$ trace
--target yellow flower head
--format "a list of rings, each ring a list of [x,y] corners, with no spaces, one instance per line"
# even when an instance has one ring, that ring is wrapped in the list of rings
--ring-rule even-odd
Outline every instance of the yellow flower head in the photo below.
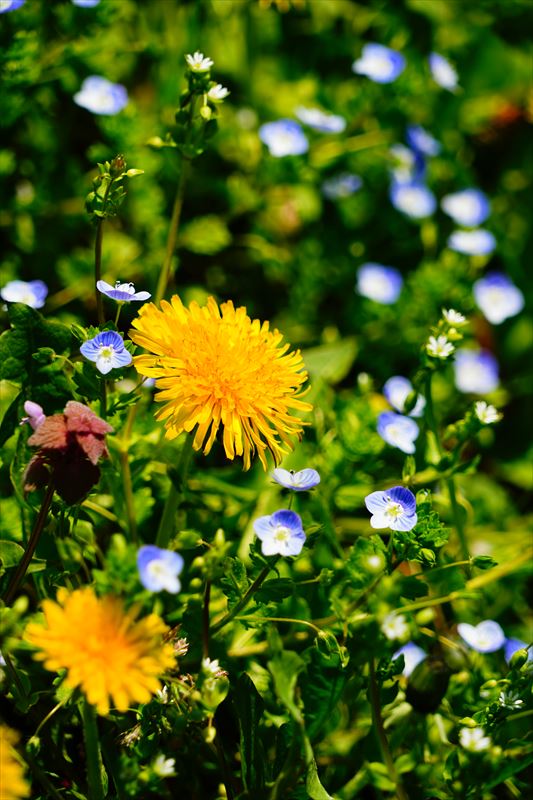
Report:
[[[152,614],[141,620],[136,620],[137,610],[125,611],[121,600],[113,596],[97,597],[90,586],[70,592],[60,588],[56,601],[44,600],[43,606],[47,627],[31,622],[26,629],[26,639],[40,650],[34,658],[43,661],[46,668],[52,671],[67,669],[65,681],[72,688],[80,687],[87,699],[103,715],[109,713],[110,703],[120,711],[126,711],[132,703],[146,703],[162,686],[157,677],[175,665],[172,645],[163,643],[163,635],[169,631],[159,616]]]
[[[24,777],[24,770],[14,746],[18,739],[18,735],[12,730],[6,726],[0,724],[0,800],[20,800],[29,796],[30,792],[30,788]]]
[[[134,358],[135,367],[141,375],[157,378],[158,393],[156,400],[165,404],[156,416],[165,421],[166,437],[172,439],[184,431],[190,432],[196,428],[193,447],[208,454],[222,425],[223,443],[226,455],[231,460],[236,456],[243,456],[244,468],[248,469],[255,452],[267,470],[266,450],[270,451],[276,465],[293,445],[291,437],[301,434],[303,423],[290,412],[309,412],[313,406],[301,400],[302,386],[307,378],[300,351],[289,352],[289,344],[280,346],[283,337],[277,330],[269,331],[269,323],[249,319],[244,306],[235,309],[231,301],[218,306],[212,297],[203,308],[194,301],[187,310],[177,295],[170,302],[162,301],[161,310],[151,303],[143,306],[130,334],[133,341],[152,353]]]

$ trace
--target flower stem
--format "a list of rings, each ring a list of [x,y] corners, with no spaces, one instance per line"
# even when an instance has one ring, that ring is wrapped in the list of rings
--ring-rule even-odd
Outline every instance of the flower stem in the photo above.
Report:
[[[53,482],[50,482],[48,486],[40,509],[24,554],[12,578],[4,597],[6,605],[10,604],[17,591],[19,586],[25,575],[36,548],[45,523],[52,500],[55,489]]]
[[[100,417],[105,420],[107,415],[107,391],[106,382],[105,378],[100,378]]]
[[[207,578],[204,593],[203,618],[203,627],[202,631],[203,637],[203,658],[208,658],[209,654],[210,620],[209,611],[211,588],[211,581]]]
[[[277,562],[279,556],[276,556],[271,563],[266,565],[250,586],[244,595],[230,611],[217,623],[211,629],[212,633],[216,633],[226,625],[239,614],[242,609],[246,607],[255,593],[260,587]]]
[[[105,322],[103,303],[103,298],[101,293],[96,286],[101,279],[102,246],[103,236],[103,224],[106,216],[102,216],[97,219],[96,225],[95,248],[95,289],[98,325],[103,326]],[[105,214],[105,210],[109,194],[113,181],[111,178],[106,187],[103,199],[102,209],[102,213]]]
[[[81,705],[81,713],[83,725],[86,755],[87,774],[89,793],[89,800],[104,800],[104,792],[102,778],[102,763],[99,742],[96,715],[94,707],[84,698]]]
[[[396,784],[396,796],[398,800],[409,800],[397,774],[384,727],[383,720],[381,714],[381,707],[379,695],[379,690],[376,677],[374,659],[371,658],[369,664],[369,695],[372,711],[372,715],[374,726],[382,753],[383,761],[388,770],[390,779]]]
[[[130,534],[133,542],[137,543],[137,527],[134,500],[131,472],[127,449],[120,451],[120,457],[124,495],[128,528]]]
[[[184,495],[185,485],[188,472],[193,449],[193,436],[188,434],[184,442],[177,468],[177,473],[180,483],[180,488],[177,488],[174,482],[172,482],[166,501],[156,537],[156,546],[163,548],[167,548],[175,522],[175,516]]]
[[[461,512],[457,499],[455,481],[453,475],[445,479],[445,481],[449,495],[454,525],[459,540],[462,558],[469,563],[464,567],[469,578],[471,574],[470,563],[470,557],[466,535]],[[432,374],[431,372],[427,375],[425,387],[426,409],[426,416],[428,427],[433,435],[439,456],[441,460],[444,454],[435,417],[433,404],[431,386]]]
[[[165,294],[170,277],[172,263],[176,247],[178,230],[183,204],[184,194],[189,162],[185,157],[182,157],[181,168],[178,184],[175,197],[167,240],[166,251],[164,263],[159,276],[156,293],[154,299],[156,303],[159,303]]]

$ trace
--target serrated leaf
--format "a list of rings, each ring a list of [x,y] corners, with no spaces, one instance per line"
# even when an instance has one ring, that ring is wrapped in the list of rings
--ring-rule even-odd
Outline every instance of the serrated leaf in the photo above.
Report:
[[[227,558],[224,562],[224,573],[221,579],[222,590],[226,596],[228,603],[228,609],[232,609],[245,593],[249,587],[249,581],[244,563],[238,558]]]

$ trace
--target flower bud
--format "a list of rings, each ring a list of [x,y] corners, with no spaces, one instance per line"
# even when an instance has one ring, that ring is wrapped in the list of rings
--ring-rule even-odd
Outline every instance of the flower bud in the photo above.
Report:
[[[210,120],[210,119],[212,115],[212,110],[207,104],[200,109],[200,114],[205,121]]]
[[[415,668],[408,681],[406,691],[406,699],[417,712],[424,713],[432,713],[437,710],[447,690],[451,672],[446,663],[440,657],[430,656]]]
[[[519,669],[527,663],[528,659],[528,651],[525,649],[520,649],[515,652],[512,656],[509,663],[512,669]]]
[[[465,717],[459,720],[459,724],[464,727],[473,728],[477,728],[478,724],[473,718],[469,717]]]
[[[126,162],[123,155],[119,154],[111,161],[110,166],[110,175],[115,178],[123,174],[126,168]]]

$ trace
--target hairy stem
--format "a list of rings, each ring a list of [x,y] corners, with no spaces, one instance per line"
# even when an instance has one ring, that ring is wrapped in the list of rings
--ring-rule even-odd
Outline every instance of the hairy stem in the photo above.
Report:
[[[52,500],[55,488],[51,481],[48,486],[40,509],[24,554],[12,578],[4,597],[5,605],[9,605],[13,599],[26,573],[38,543],[45,523]]]
[[[181,169],[175,197],[167,240],[165,259],[159,277],[155,297],[155,303],[159,303],[165,294],[170,278],[172,263],[176,247],[179,224],[183,205],[184,193],[188,170],[189,162],[184,156],[181,163]]]
[[[102,778],[102,763],[99,743],[96,713],[94,707],[84,698],[81,705],[81,712],[83,727],[86,756],[87,777],[89,792],[89,800],[104,800],[104,792]]]
[[[193,449],[193,436],[189,434],[184,442],[177,468],[177,472],[180,483],[180,489],[177,488],[174,482],[172,482],[164,507],[156,538],[156,545],[165,549],[168,545],[172,531],[174,530],[175,518],[179,506],[183,499],[186,481]]]
[[[396,797],[400,800],[409,800],[401,783],[395,768],[394,762],[387,738],[381,714],[381,708],[378,685],[376,677],[374,659],[371,658],[369,664],[369,695],[372,711],[372,716],[375,730],[379,743],[384,763],[389,773],[389,776],[396,785]]]
[[[465,529],[461,510],[457,500],[456,487],[454,477],[450,476],[445,481],[449,495],[454,525],[460,545],[462,558],[469,563],[465,566],[465,570],[469,578],[471,573],[470,564],[470,557]],[[428,427],[433,435],[439,456],[441,460],[444,455],[434,412],[431,387],[432,373],[428,373],[425,386],[426,410],[426,416]]]
[[[246,607],[255,593],[260,587],[268,575],[272,570],[279,556],[275,556],[271,564],[266,565],[253,582],[243,596],[231,610],[217,623],[210,629],[214,634],[224,627],[239,614],[242,609]]]

